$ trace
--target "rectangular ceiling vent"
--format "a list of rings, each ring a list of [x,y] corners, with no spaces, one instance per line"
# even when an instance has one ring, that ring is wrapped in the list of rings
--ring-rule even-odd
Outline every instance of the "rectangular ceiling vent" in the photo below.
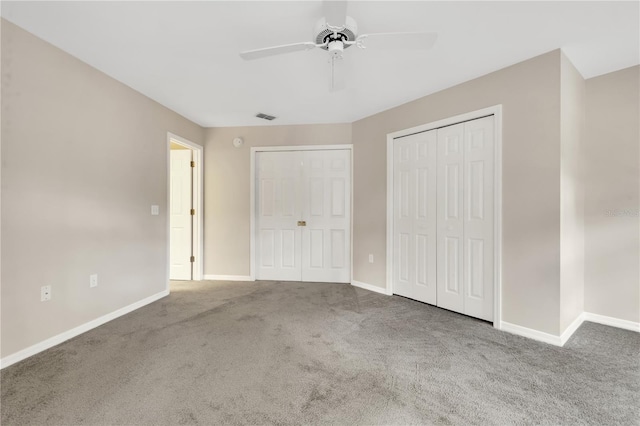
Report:
[[[271,121],[275,119],[277,117],[269,115],[263,113],[259,113],[255,115],[257,116],[256,117],[267,120]]]

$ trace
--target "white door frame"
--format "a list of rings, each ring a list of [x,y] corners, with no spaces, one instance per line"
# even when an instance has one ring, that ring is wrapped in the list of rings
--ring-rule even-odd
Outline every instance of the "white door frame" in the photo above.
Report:
[[[485,117],[490,115],[494,115],[494,142],[495,146],[494,155],[494,276],[494,313],[493,324],[496,329],[501,329],[502,304],[502,210],[502,104],[494,106],[414,127],[387,134],[387,224],[386,247],[386,294],[393,294],[393,256],[394,190],[393,173],[394,169],[393,144],[395,138],[406,136]]]
[[[293,145],[287,146],[274,146],[252,147],[250,154],[250,280],[255,282],[256,260],[255,249],[256,241],[255,180],[255,167],[257,152],[290,151],[309,151],[332,150],[350,150],[351,172],[350,180],[351,190],[351,197],[350,203],[351,207],[350,222],[350,267],[351,281],[353,281],[353,189],[353,144],[344,144],[342,145],[307,145],[297,146]]]
[[[192,236],[193,234],[193,254],[195,258],[193,266],[193,280],[203,280],[203,257],[204,253],[203,242],[204,242],[203,233],[203,146],[199,145],[177,135],[167,132],[167,211],[167,220],[168,238],[170,238],[170,219],[169,215],[170,203],[170,148],[172,142],[192,150],[195,164],[193,177],[193,203],[196,214],[193,223]],[[169,285],[170,243],[168,239],[167,244],[167,290]]]

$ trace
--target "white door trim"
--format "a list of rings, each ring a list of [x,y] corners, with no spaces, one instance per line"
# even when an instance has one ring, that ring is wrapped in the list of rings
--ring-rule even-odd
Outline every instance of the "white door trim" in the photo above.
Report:
[[[344,144],[342,145],[332,145],[274,146],[252,147],[250,151],[250,280],[255,281],[256,260],[255,249],[256,244],[255,225],[256,220],[255,203],[255,165],[256,155],[258,152],[281,151],[332,150],[347,150],[351,151],[351,161],[352,165],[350,178],[351,186],[351,203],[350,234],[351,246],[350,260],[351,258],[350,272],[353,277],[353,197],[353,144]]]
[[[394,167],[393,148],[393,142],[396,138],[427,131],[491,115],[494,115],[494,133],[495,143],[494,160],[495,164],[494,169],[494,268],[495,275],[494,290],[494,313],[493,324],[496,329],[501,329],[502,305],[502,184],[502,104],[490,107],[402,130],[387,134],[387,221],[386,244],[386,294],[393,294],[392,282],[393,276],[393,223],[394,219],[393,212],[394,189],[393,174]]]
[[[193,187],[193,204],[196,212],[193,224],[193,254],[195,258],[193,269],[193,280],[203,280],[203,255],[204,257],[203,219],[203,146],[199,145],[177,135],[167,132],[167,211],[167,228],[168,236],[170,231],[169,224],[169,215],[170,201],[169,197],[170,191],[170,147],[172,142],[192,150],[193,154],[193,161],[195,161]],[[167,290],[169,287],[169,241],[167,241]]]

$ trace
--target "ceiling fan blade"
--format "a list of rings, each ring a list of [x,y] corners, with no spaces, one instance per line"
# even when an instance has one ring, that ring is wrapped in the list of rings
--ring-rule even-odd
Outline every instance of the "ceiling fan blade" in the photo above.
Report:
[[[434,32],[399,32],[397,33],[383,33],[365,34],[358,36],[355,43],[358,47],[365,48],[379,49],[408,50],[426,50],[432,48],[438,38],[438,34]]]
[[[323,0],[323,6],[326,22],[330,25],[334,27],[343,27],[346,22],[346,17],[347,1],[341,0]]]
[[[300,42],[302,43],[297,43],[252,50],[241,52],[240,55],[244,60],[251,60],[258,59],[266,57],[300,51],[310,50],[318,46],[312,42]]]
[[[330,66],[330,91],[333,92],[345,89],[346,85],[344,63],[344,59],[340,57],[332,56],[329,62]]]

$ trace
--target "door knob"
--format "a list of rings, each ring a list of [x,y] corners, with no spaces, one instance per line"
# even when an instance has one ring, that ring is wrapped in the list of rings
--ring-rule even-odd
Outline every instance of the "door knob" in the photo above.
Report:
[[[306,221],[298,221],[297,224],[297,226],[306,226]]]

